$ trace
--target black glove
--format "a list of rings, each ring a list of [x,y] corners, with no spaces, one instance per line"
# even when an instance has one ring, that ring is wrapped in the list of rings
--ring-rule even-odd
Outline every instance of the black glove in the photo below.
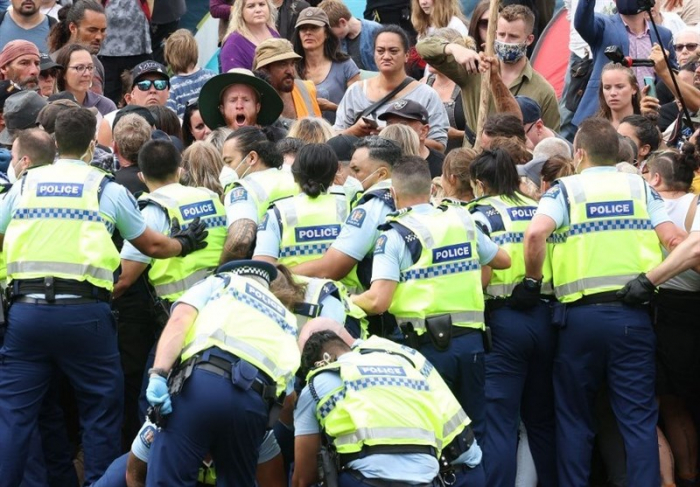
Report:
[[[536,306],[540,301],[541,287],[542,281],[526,277],[523,281],[515,286],[510,298],[510,305],[513,309],[520,310],[528,310]]]
[[[178,241],[181,245],[182,249],[179,256],[183,257],[195,251],[205,248],[208,244],[205,240],[208,235],[206,224],[200,221],[199,216],[190,223],[186,230],[182,230],[177,218],[172,218],[170,237]]]
[[[656,288],[654,284],[648,279],[644,273],[641,273],[634,279],[630,281],[620,290],[616,294],[617,298],[621,300],[624,303],[630,305],[638,305],[647,303],[651,300]]]

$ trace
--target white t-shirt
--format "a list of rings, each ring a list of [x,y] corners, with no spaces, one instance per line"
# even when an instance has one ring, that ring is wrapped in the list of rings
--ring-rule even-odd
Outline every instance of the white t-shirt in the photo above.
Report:
[[[695,195],[690,193],[676,199],[664,199],[664,204],[669,216],[674,224],[681,229],[685,229],[685,222],[690,206],[695,201]],[[700,291],[700,274],[691,269],[684,272],[664,283],[661,287],[674,290],[695,292]],[[693,231],[700,230],[700,219],[698,216],[700,212],[696,212],[693,224]],[[669,254],[663,248],[664,255]]]
[[[455,16],[453,16],[450,21],[446,27],[451,28],[456,30],[463,36],[469,35],[468,28],[462,20]],[[428,27],[426,37],[432,35],[437,29],[435,26]]]

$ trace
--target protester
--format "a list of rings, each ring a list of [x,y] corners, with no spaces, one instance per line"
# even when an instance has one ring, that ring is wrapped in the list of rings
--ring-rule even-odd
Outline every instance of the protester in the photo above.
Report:
[[[32,43],[42,52],[48,52],[47,37],[52,26],[56,21],[48,16],[41,12],[39,6],[40,0],[11,0],[12,8],[3,13],[3,18],[0,24],[0,49],[4,49],[7,44],[15,40],[24,40]]]
[[[631,115],[640,113],[640,90],[636,77],[631,69],[615,63],[609,63],[603,67],[598,97],[600,109],[599,116],[609,121],[617,128],[623,118]]]
[[[221,70],[226,72],[234,68],[240,68],[248,70],[252,69],[255,50],[258,45],[267,39],[280,36],[275,29],[276,10],[270,0],[245,0],[240,2],[234,2],[231,11],[228,30],[224,39],[220,55]]]
[[[49,55],[41,53],[40,57],[39,88],[39,93],[46,98],[52,95],[56,92],[56,81],[59,75],[59,71],[65,69],[61,65],[53,61]]]
[[[182,129],[182,138],[185,148],[189,147],[193,142],[206,139],[211,132],[211,130],[204,122],[201,115],[198,102],[196,100],[188,102],[183,116]]]
[[[66,68],[60,71],[56,82],[58,91],[66,91],[72,94],[78,104],[88,108],[95,107],[102,116],[117,110],[116,105],[109,99],[91,91],[94,69],[93,58],[88,49],[79,44],[69,44],[58,51],[56,59],[59,66],[63,66]]]
[[[21,40],[14,40],[5,45],[0,54],[0,73],[3,79],[12,81],[23,89],[28,89],[32,90],[38,88],[38,77],[40,70],[40,53],[34,44],[30,42]]]
[[[337,0],[323,0],[317,7],[325,12],[329,19],[329,24],[333,33],[341,41],[341,49],[352,58],[359,69],[370,71],[378,71],[373,55],[373,44],[376,31],[381,28],[381,24],[373,21],[354,17],[344,2]]]
[[[310,7],[301,12],[295,28],[293,40],[294,51],[301,57],[297,62],[297,68],[300,78],[312,81],[316,87],[318,101],[323,115],[329,122],[334,123],[336,119],[336,111],[343,94],[352,84],[359,80],[359,69],[349,56],[340,51],[338,38],[333,34],[328,17],[324,11],[319,8]]]
[[[392,101],[400,99],[408,100],[418,103],[427,110],[430,129],[425,144],[437,150],[444,150],[447,143],[447,129],[449,122],[443,105],[435,90],[406,76],[405,69],[409,47],[409,40],[404,30],[392,25],[382,27],[375,36],[374,49],[374,56],[379,68],[379,75],[355,84],[346,91],[338,107],[334,129],[348,135],[362,137],[376,132],[378,125],[376,121],[378,116],[388,109]]]
[[[468,32],[466,24],[466,19],[463,14],[457,0],[412,0],[411,7],[412,14],[411,19],[419,39],[425,37],[432,35],[437,29],[444,28],[451,28],[456,30],[463,36],[467,36]]]
[[[325,143],[335,135],[331,126],[325,119],[314,117],[299,119],[291,125],[288,133],[288,137],[297,138],[308,144],[315,143]]]

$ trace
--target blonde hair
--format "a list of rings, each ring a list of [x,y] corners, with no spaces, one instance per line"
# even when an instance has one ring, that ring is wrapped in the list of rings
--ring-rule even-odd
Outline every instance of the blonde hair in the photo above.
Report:
[[[225,141],[232,132],[233,134],[233,129],[226,127],[219,127],[211,132],[204,141],[210,144],[221,153],[223,146]]]
[[[152,129],[144,118],[140,115],[132,113],[120,118],[113,129],[113,140],[119,156],[136,165],[138,158],[138,154],[143,145],[151,139]]]
[[[229,25],[226,33],[224,36],[224,42],[233,32],[237,32],[249,39],[252,35],[243,17],[243,10],[247,0],[239,0],[233,2],[229,18]],[[267,22],[267,26],[274,30],[277,17],[277,9],[272,2],[272,0],[266,0],[269,12],[269,18]]]
[[[343,2],[336,0],[324,0],[319,3],[317,7],[323,10],[327,15],[329,19],[329,23],[331,27],[338,27],[340,19],[350,20],[353,16],[349,9]]]
[[[401,149],[404,156],[421,156],[420,151],[420,140],[416,132],[409,126],[398,124],[390,125],[381,130],[379,136],[396,142]]]
[[[182,155],[182,165],[185,170],[183,177],[183,184],[195,187],[204,187],[216,193],[221,197],[223,196],[223,189],[218,178],[224,165],[222,157],[220,153],[212,144],[202,141],[196,141],[186,149]]]
[[[296,138],[300,139],[306,144],[317,143],[322,144],[326,143],[329,139],[335,136],[333,129],[329,122],[322,118],[318,117],[308,117],[294,121],[289,130],[287,137]]]
[[[419,4],[419,0],[411,0],[411,21],[419,36],[425,36],[429,27],[433,27],[438,28],[447,27],[452,17],[456,17],[466,24],[467,20],[462,11],[458,0],[434,0],[432,15],[425,14]]]
[[[190,68],[196,66],[198,59],[198,45],[192,33],[187,29],[182,28],[175,31],[167,38],[164,48],[164,56],[166,62],[175,74],[183,73],[187,72]]]

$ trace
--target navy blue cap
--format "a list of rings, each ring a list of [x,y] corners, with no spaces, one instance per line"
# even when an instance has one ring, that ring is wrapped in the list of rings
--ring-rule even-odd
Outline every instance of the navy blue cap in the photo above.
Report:
[[[523,116],[523,125],[535,122],[541,119],[542,115],[540,106],[534,99],[524,96],[515,96],[515,98],[519,105]]]
[[[277,278],[278,271],[274,265],[267,262],[255,260],[234,260],[221,265],[217,270],[217,273],[230,272],[243,276],[252,276],[259,277],[265,280],[268,284],[272,281]]]

